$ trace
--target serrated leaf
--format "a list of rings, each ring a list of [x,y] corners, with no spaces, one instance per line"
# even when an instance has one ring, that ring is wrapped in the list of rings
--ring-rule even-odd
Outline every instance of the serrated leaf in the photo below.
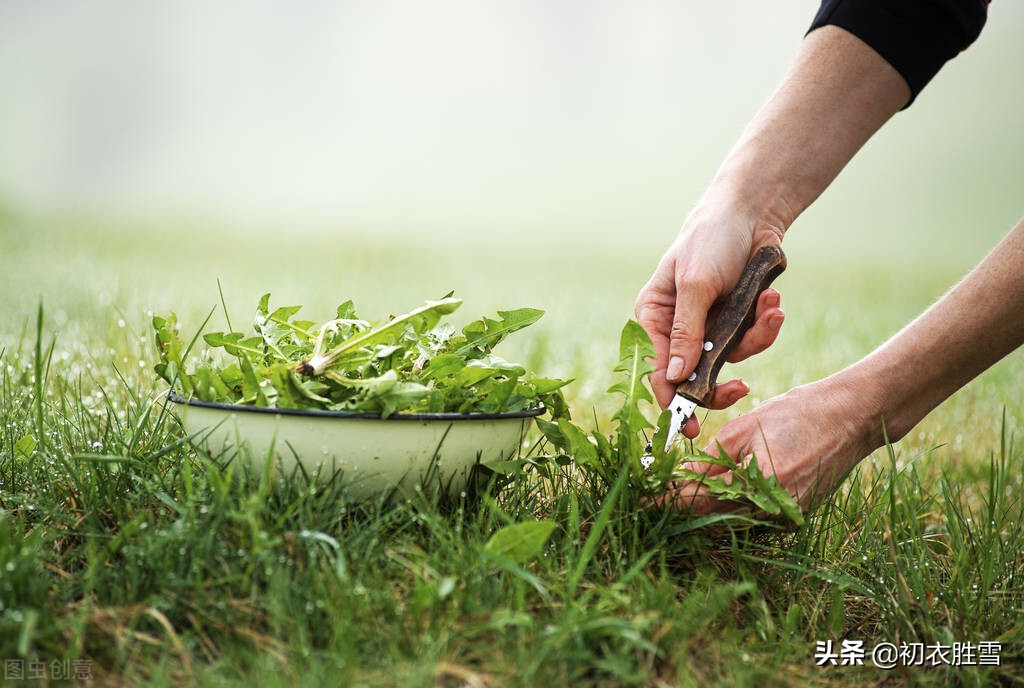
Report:
[[[470,323],[463,328],[463,332],[466,342],[455,352],[460,355],[464,355],[474,348],[478,348],[486,354],[511,333],[524,328],[534,323],[543,316],[544,311],[531,308],[523,308],[510,311],[498,311],[500,320],[485,318]]]
[[[299,306],[288,306],[276,308],[272,313],[268,313],[270,295],[266,294],[261,300],[257,313],[253,320],[253,327],[267,349],[265,353],[270,354],[276,361],[287,361],[288,357],[281,349],[282,345],[287,344],[294,332],[293,327],[288,323],[288,319],[302,308]]]
[[[347,300],[338,306],[336,310],[336,319],[356,319],[356,310],[352,300]]]
[[[645,365],[647,372],[653,371],[653,366],[644,359],[655,357],[654,346],[645,330],[635,320],[630,320],[625,323],[620,335],[619,350],[619,364],[614,370],[628,372],[634,369],[634,365]],[[640,363],[633,363],[639,358]],[[628,368],[623,365],[628,363]]]
[[[805,522],[803,512],[801,508],[792,495],[786,488],[779,484],[777,477],[774,474],[766,478],[765,482],[768,493],[783,515],[784,515],[797,526],[803,526]],[[757,463],[752,458],[751,463]]]
[[[638,464],[646,443],[640,438],[640,434],[652,426],[640,409],[640,402],[653,402],[653,398],[646,386],[646,377],[654,368],[646,359],[654,356],[654,349],[650,339],[641,326],[631,319],[625,325],[620,336],[620,360],[614,371],[625,373],[624,379],[613,385],[609,391],[622,393],[625,397],[620,408],[612,417],[618,421],[618,446],[620,461],[627,462],[631,465]]]
[[[244,333],[233,332],[229,333],[215,332],[204,334],[203,339],[208,346],[223,348],[226,352],[234,356],[242,356],[253,355],[259,357],[263,357],[263,351],[253,346],[253,342],[246,339]]]

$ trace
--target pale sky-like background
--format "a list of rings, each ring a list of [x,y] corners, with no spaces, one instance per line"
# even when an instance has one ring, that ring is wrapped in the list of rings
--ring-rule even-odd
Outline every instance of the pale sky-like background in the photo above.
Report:
[[[325,2],[0,1],[0,294],[10,295],[0,343],[17,349],[42,302],[64,345],[90,346],[97,333],[122,321],[133,335],[148,330],[148,312],[178,311],[190,332],[223,299],[241,323],[263,292],[272,292],[275,304],[305,304],[307,317],[322,321],[345,299],[355,299],[363,316],[377,320],[453,290],[467,302],[458,319],[523,305],[548,311],[541,323],[502,352],[549,375],[577,378],[573,394],[584,406],[614,403],[608,389],[622,323],[633,314],[633,300],[747,121],[778,85],[818,6],[813,0],[771,2],[476,0]],[[771,350],[728,371],[752,382],[750,403],[842,368],[880,344],[956,282],[1024,213],[1024,2],[995,0],[980,41],[944,69],[910,109],[895,116],[792,228],[784,241],[791,267],[777,281],[788,316],[783,335]],[[1013,403],[993,385],[1009,369],[973,386],[969,418],[956,412],[956,429],[1001,416],[999,404]],[[210,328],[227,327],[218,314]]]
[[[19,211],[125,218],[186,218],[254,231],[306,231],[458,237],[482,234],[580,237],[600,241],[623,235],[666,244],[746,122],[779,81],[816,9],[817,2],[586,2],[441,0],[436,2],[56,2],[0,1],[0,198]],[[843,235],[867,230],[883,236],[929,209],[937,238],[956,237],[984,206],[986,236],[996,237],[1020,215],[1024,116],[1024,6],[1009,0],[993,2],[988,26],[976,46],[949,65],[910,110],[897,116],[845,174],[814,221]],[[964,180],[977,185],[960,198]]]

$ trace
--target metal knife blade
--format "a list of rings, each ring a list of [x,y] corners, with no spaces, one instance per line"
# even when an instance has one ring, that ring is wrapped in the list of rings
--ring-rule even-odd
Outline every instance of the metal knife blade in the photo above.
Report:
[[[671,422],[666,439],[665,447],[665,451],[668,451],[679,435],[688,420],[692,415],[698,406],[698,402],[687,398],[680,393],[676,393],[669,407],[671,411]]]

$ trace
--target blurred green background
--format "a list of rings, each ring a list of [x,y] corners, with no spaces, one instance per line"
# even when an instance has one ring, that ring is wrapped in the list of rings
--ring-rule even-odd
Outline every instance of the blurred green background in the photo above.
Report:
[[[302,303],[311,319],[327,319],[338,302],[354,298],[366,317],[380,318],[453,290],[464,299],[463,320],[497,308],[530,305],[548,311],[542,323],[504,350],[549,374],[576,376],[570,395],[577,411],[606,415],[618,330],[632,314],[633,299],[745,123],[779,81],[818,5],[814,2],[473,2],[247,3],[244,8],[189,2],[158,6],[126,2],[40,4],[10,0],[0,5],[0,347],[17,348],[40,300],[46,302],[48,331],[58,336],[57,353],[90,358],[100,367],[114,356],[118,336],[148,357],[147,313],[174,310],[195,327],[218,300],[218,278],[236,321],[248,319],[260,294],[271,291],[277,304]],[[1022,214],[1024,92],[1024,5],[996,1],[979,43],[948,65],[916,102],[879,133],[786,238],[791,268],[778,282],[789,321],[774,349],[734,369],[754,387],[750,400],[709,419],[709,429],[764,398],[847,365],[880,343],[952,285]],[[1005,405],[1011,429],[1021,426],[1020,351],[955,397],[907,440],[909,452],[946,442],[955,455],[972,436],[990,448]]]

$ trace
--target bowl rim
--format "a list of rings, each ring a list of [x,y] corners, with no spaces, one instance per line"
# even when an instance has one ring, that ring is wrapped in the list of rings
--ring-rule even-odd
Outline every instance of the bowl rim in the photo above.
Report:
[[[511,412],[497,413],[476,413],[464,414],[453,412],[429,413],[395,413],[383,419],[379,414],[365,412],[339,411],[312,409],[294,409],[271,407],[263,407],[205,401],[193,398],[187,400],[173,391],[168,393],[168,400],[176,404],[219,410],[305,417],[341,418],[386,421],[421,421],[430,420],[459,421],[516,419],[538,417],[548,410],[542,405],[537,408]]]

